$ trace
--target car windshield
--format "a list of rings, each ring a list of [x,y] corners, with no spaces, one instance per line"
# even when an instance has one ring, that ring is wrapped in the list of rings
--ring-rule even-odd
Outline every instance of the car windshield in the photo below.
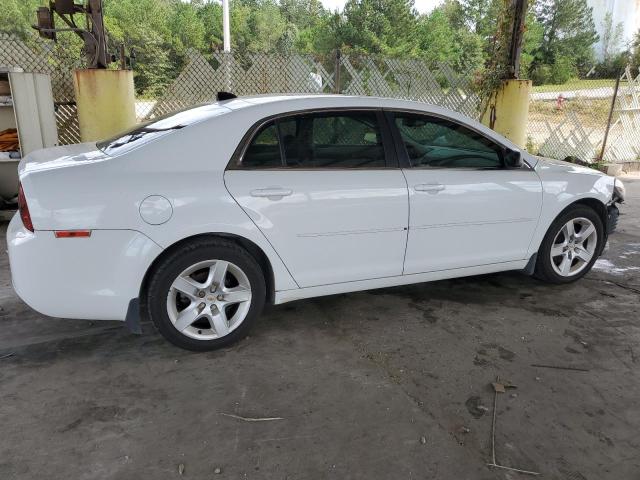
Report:
[[[113,156],[122,154],[169,133],[229,111],[225,108],[214,104],[207,104],[182,110],[165,115],[137,125],[129,130],[122,132],[111,138],[97,143],[97,147],[106,154]]]

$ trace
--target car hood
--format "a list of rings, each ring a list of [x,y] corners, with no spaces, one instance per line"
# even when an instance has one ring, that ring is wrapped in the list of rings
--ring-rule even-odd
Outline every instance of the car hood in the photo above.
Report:
[[[561,160],[554,159],[546,157],[535,156],[538,161],[535,169],[541,172],[584,174],[598,176],[606,176],[606,174],[594,169]]]
[[[110,158],[98,149],[95,142],[89,142],[85,143],[60,146],[38,150],[30,153],[21,160],[18,167],[18,171],[21,178],[25,175],[34,172],[80,165],[80,164],[93,163]]]

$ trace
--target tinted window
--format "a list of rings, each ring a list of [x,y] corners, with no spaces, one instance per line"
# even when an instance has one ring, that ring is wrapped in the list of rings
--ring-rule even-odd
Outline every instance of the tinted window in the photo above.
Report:
[[[263,127],[252,140],[244,155],[242,161],[242,165],[248,168],[273,168],[282,166],[282,161],[279,142],[278,129],[275,123],[270,123]]]
[[[289,142],[285,141],[286,164],[290,167],[313,168],[376,168],[385,167],[385,157],[383,143],[376,112],[355,112],[353,113],[323,113],[300,116],[283,123],[283,132],[295,132],[294,138]]]
[[[502,155],[500,146],[478,133],[461,125],[447,120],[416,114],[395,114],[395,122],[406,148],[411,166],[416,167],[465,168],[498,168],[503,166]]]
[[[378,168],[386,166],[384,148],[376,112],[354,112],[352,113],[328,113],[304,114],[278,119],[262,128],[253,138],[242,159],[242,166],[250,168],[268,168],[284,166],[291,168]],[[284,163],[280,159],[280,143],[284,154]]]
[[[287,166],[295,166],[299,155],[300,148],[299,133],[299,126],[302,121],[298,118],[286,118],[288,119],[283,119],[278,122],[280,137],[282,142],[285,155],[285,161]]]

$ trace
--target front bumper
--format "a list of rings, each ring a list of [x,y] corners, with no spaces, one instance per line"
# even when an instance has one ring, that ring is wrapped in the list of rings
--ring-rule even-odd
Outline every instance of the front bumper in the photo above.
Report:
[[[141,284],[145,274],[152,262],[162,251],[157,244],[141,233],[131,230],[94,230],[89,238],[55,238],[53,231],[39,231],[31,232],[25,229],[17,213],[10,222],[7,232],[7,241],[13,286],[20,298],[37,312],[54,317],[99,320],[125,320],[130,300],[138,297]]]

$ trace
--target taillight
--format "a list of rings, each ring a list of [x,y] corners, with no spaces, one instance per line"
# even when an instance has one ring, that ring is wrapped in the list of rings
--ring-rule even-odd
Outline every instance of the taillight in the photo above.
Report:
[[[34,229],[26,200],[23,189],[21,183],[19,186],[18,203],[19,211],[21,219],[25,228],[30,231],[34,233]]]

